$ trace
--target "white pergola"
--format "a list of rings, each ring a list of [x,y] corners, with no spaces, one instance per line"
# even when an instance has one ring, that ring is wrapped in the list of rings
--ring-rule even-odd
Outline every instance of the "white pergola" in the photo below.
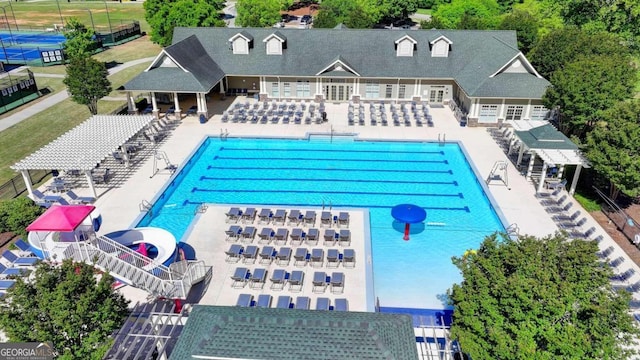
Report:
[[[538,193],[542,191],[545,183],[547,170],[550,167],[559,167],[558,177],[561,177],[565,165],[576,165],[576,170],[569,191],[570,195],[574,193],[582,167],[589,167],[589,163],[574,143],[547,121],[510,121],[508,122],[514,129],[514,135],[519,141],[519,151],[517,165],[521,162],[525,152],[531,154],[527,170],[526,177],[531,178],[536,155],[543,160],[543,166],[537,188]]]
[[[76,127],[72,129],[55,140],[12,166],[13,170],[20,171],[26,184],[29,195],[33,198],[33,188],[27,170],[59,170],[63,171],[76,170],[84,172],[94,197],[97,197],[91,174],[91,170],[98,164],[137,134],[155,118],[151,115],[94,115]]]

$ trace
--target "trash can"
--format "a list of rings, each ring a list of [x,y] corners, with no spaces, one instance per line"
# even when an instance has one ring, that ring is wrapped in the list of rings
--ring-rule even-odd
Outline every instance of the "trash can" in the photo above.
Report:
[[[322,121],[325,122],[327,121],[327,114],[326,112],[322,112]]]
[[[207,119],[205,115],[204,114],[200,114],[199,118],[199,122],[202,124],[205,124],[207,121]]]

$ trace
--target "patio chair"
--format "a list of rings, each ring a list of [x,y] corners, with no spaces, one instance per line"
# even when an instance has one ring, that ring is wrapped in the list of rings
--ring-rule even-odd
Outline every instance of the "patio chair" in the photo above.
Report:
[[[303,267],[306,265],[308,258],[309,253],[307,249],[308,248],[297,248],[295,252],[294,259],[294,266]]]
[[[285,286],[288,275],[285,269],[276,269],[272,271],[271,279],[270,277],[271,284],[270,288],[273,290],[282,290]]]
[[[589,239],[596,232],[596,228],[595,227],[591,227],[586,231],[585,232],[575,231],[570,233],[570,236],[574,238],[587,239]],[[602,238],[602,234],[598,237]]]
[[[323,310],[328,311],[330,308],[330,303],[331,303],[329,298],[319,297],[316,302],[316,306],[315,310]]]
[[[241,216],[241,220],[244,224],[249,223],[253,223],[255,219],[256,215],[256,209],[252,207],[250,207],[245,210],[245,211]]]
[[[13,287],[16,283],[16,280],[6,279],[4,280],[0,280],[0,290],[8,290]]]
[[[327,284],[327,277],[325,272],[321,272],[317,271],[319,272],[314,272],[313,280],[312,282],[313,286],[312,288],[312,292],[317,293],[321,292],[322,293],[326,290]]]
[[[253,245],[248,245],[242,254],[243,259],[243,263],[255,263],[255,262],[257,258],[258,250],[259,250],[257,246]]]
[[[350,217],[348,212],[340,212],[338,216],[338,221],[337,223],[339,227],[346,226],[344,227],[349,227],[349,223]]]
[[[299,228],[293,228],[290,234],[291,244],[291,245],[295,245],[296,242],[298,246],[299,245],[302,244],[305,238],[306,234]]]
[[[240,294],[236,303],[236,306],[241,307],[251,307],[253,303],[253,295],[251,294]]]
[[[271,264],[277,252],[273,246],[266,246],[264,247],[263,247],[259,254],[260,258],[260,263],[263,264]]]
[[[272,228],[263,228],[259,234],[258,233],[259,238],[258,242],[262,243],[269,244],[275,234]]]
[[[334,310],[337,311],[348,311],[349,307],[348,306],[348,300],[344,298],[338,298],[337,300],[336,298],[334,304],[335,302]]]
[[[236,244],[232,244],[229,249],[229,250],[225,251],[226,256],[226,262],[238,262],[240,259],[243,252],[244,248],[242,245]]]
[[[631,268],[622,273],[614,274],[611,278],[612,282],[613,281],[625,282],[635,274],[635,269]]]
[[[578,210],[572,214],[570,215],[562,214],[551,216],[554,221],[566,222],[567,221],[573,222],[577,220],[580,216],[582,211]]]
[[[237,223],[240,219],[240,215],[241,217],[242,213],[239,208],[235,207],[232,207],[226,214],[225,212],[226,217],[226,221],[227,223],[232,222]]]
[[[621,256],[617,258],[608,262],[609,266],[613,267],[617,267],[625,261],[625,258],[622,256]]]
[[[292,271],[288,280],[289,286],[289,290],[291,291],[295,291],[297,292],[302,291],[304,283],[304,273],[303,271],[295,270],[296,271]]]
[[[36,263],[40,261],[40,259],[36,257],[19,257],[10,250],[5,250],[2,255],[12,266],[34,266]]]
[[[553,190],[560,189],[564,188],[566,186],[567,182],[566,178],[561,181],[557,182],[556,181],[550,182],[546,182],[545,184],[547,189]]]
[[[336,249],[328,249],[327,252],[327,265],[325,265],[329,268],[330,267],[337,268],[339,265],[340,258],[340,254],[338,250]]]
[[[258,268],[253,271],[253,272],[250,277],[249,282],[249,287],[253,289],[261,289],[263,288],[266,281],[267,274],[267,270],[263,268]]]
[[[345,277],[344,273],[340,272],[333,272],[330,279],[331,292],[334,293],[340,293],[344,292],[344,285]]]
[[[614,252],[615,250],[614,246],[609,246],[609,247],[603,250],[596,253],[597,256],[602,259],[606,258]]]
[[[7,268],[7,267],[0,263],[0,278],[4,279],[8,277],[20,277],[28,275],[31,271],[30,269],[25,267],[17,268],[11,267]]]
[[[350,246],[351,242],[351,234],[350,230],[340,230],[339,235],[339,245],[342,246]]]
[[[568,195],[564,193],[564,195],[557,199],[553,198],[547,198],[541,201],[541,204],[544,206],[557,207],[562,206],[564,202],[568,199]]]
[[[317,245],[318,241],[319,234],[319,230],[315,228],[311,228],[312,229],[309,229],[307,235],[306,233],[305,241],[309,246]]]
[[[260,294],[258,297],[256,304],[256,307],[261,308],[270,308],[271,306],[273,297],[271,295],[267,294]]]
[[[83,196],[79,196],[76,194],[71,190],[70,190],[66,192],[66,194],[70,199],[72,204],[93,204],[96,200],[96,198],[94,197],[89,196],[85,197]]]
[[[355,250],[353,249],[345,249],[343,253],[343,257],[342,262],[344,267],[348,267],[352,268],[355,267],[355,261],[356,263],[355,256]]]
[[[301,214],[299,210],[291,210],[288,215],[287,217],[289,225],[298,225],[301,221],[303,219],[303,215]]]
[[[242,227],[235,225],[231,225],[228,230],[225,231],[226,237],[225,241],[233,241],[237,240],[242,232]]]
[[[316,212],[314,211],[306,211],[306,212],[303,218],[304,224],[307,225],[313,226],[315,224],[316,218]]]
[[[309,297],[304,296],[300,296],[296,298],[295,306],[294,307],[295,309],[304,310],[309,310],[311,301]]]
[[[20,238],[14,244],[19,250],[18,255],[21,257],[32,257],[36,255],[32,252],[30,245]]]
[[[241,234],[241,241],[249,243],[253,242],[253,240],[255,237],[257,231],[255,227],[251,226],[246,226],[248,227],[245,227]]]
[[[313,267],[322,267],[324,263],[324,250],[319,248],[315,248],[311,250],[310,261],[310,265]]]
[[[279,251],[277,252],[276,257],[276,264],[283,266],[289,265],[291,257],[292,253],[292,249],[288,247],[281,247]]]
[[[263,210],[262,208],[260,212],[258,215],[258,222],[263,224],[267,224],[270,222],[273,215],[273,214],[271,211],[271,209],[265,208]]]
[[[232,287],[236,288],[239,287],[244,287],[246,283],[249,278],[250,274],[248,269],[244,267],[239,267],[235,269],[234,273],[231,277],[232,281]]]
[[[274,243],[276,244],[285,245],[289,234],[289,230],[285,228],[278,228],[274,237]]]
[[[325,231],[323,239],[324,239],[323,244],[326,246],[334,246],[338,238],[338,234],[332,229],[327,229]]]
[[[284,225],[287,213],[286,212],[284,209],[277,209],[274,215],[273,214],[272,222],[275,224],[279,224]]]
[[[291,296],[286,295],[282,295],[280,296],[279,296],[276,304],[276,308],[287,309],[289,309],[291,306]]]

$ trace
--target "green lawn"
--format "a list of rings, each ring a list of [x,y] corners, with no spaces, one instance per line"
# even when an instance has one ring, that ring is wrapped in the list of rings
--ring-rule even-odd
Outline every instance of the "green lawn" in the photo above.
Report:
[[[431,15],[432,11],[431,9],[419,9],[415,12],[418,14],[425,15]]]
[[[130,67],[110,76],[109,79],[111,82],[113,91],[107,96],[114,97],[121,97],[126,96],[126,91],[115,90],[117,89],[149,66],[150,62],[145,63],[141,64]]]

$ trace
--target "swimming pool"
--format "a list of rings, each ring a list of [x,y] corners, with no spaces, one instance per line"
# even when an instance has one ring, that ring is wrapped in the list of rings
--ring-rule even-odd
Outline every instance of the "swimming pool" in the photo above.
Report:
[[[346,141],[261,139],[230,139],[208,138],[200,147],[155,202],[152,210],[137,226],[156,226],[169,230],[178,239],[183,237],[200,203],[275,205],[284,207],[329,206],[333,208],[367,208],[370,212],[370,220],[375,294],[382,307],[433,309],[446,309],[446,290],[461,278],[450,257],[462,255],[468,249],[476,248],[485,236],[504,229],[460,147],[454,143]],[[394,223],[390,208],[400,203],[412,203],[422,206],[428,214],[424,225],[412,225],[411,241],[402,241],[403,224]]]

